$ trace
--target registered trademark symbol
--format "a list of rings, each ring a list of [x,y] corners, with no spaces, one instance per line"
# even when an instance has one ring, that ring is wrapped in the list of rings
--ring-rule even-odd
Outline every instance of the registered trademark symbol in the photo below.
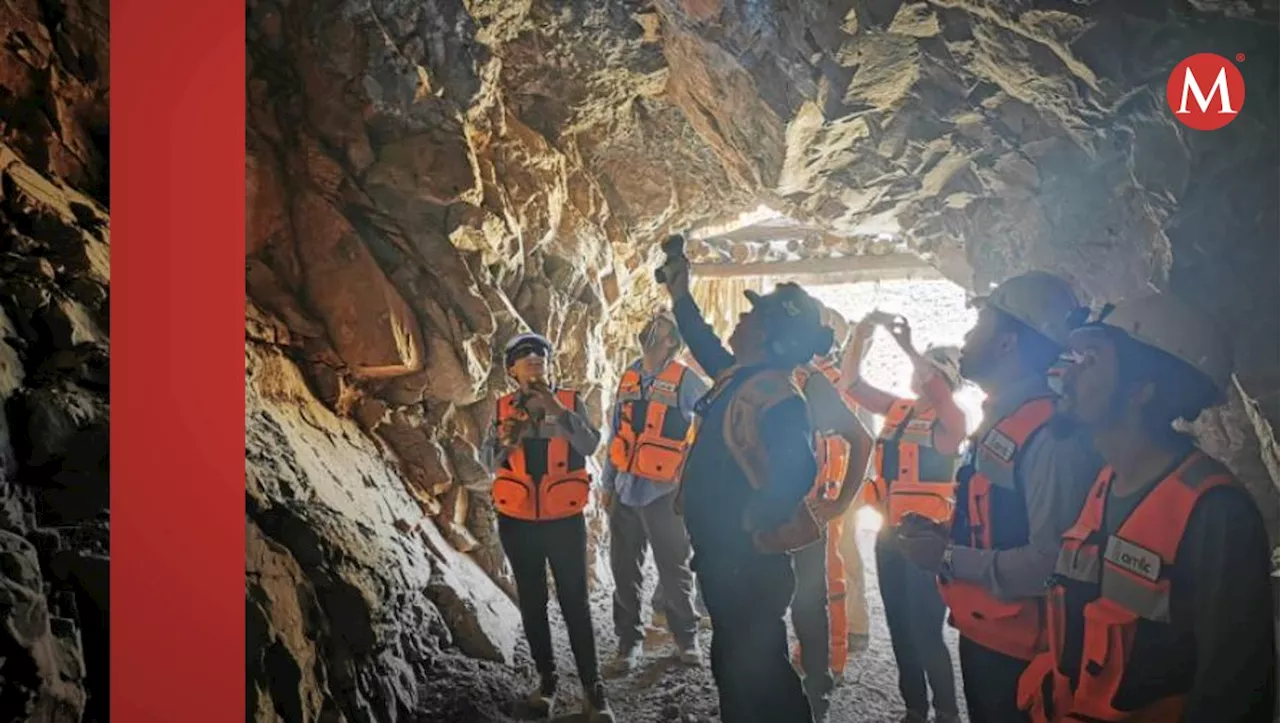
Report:
[[[1235,57],[1236,61],[1239,62],[1244,62],[1246,57],[1244,53],[1237,53]]]

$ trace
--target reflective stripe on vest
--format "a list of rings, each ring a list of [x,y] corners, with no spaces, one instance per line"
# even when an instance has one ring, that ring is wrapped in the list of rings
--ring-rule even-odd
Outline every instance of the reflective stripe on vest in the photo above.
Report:
[[[691,425],[679,408],[681,383],[688,368],[674,360],[653,380],[648,389],[643,388],[641,372],[635,368],[628,369],[622,377],[617,396],[619,404],[619,423],[609,447],[610,460],[617,470],[662,483],[675,483],[682,470],[691,438]]]
[[[814,442],[815,456],[818,467],[818,473],[809,494],[812,499],[834,499],[838,497],[849,462],[850,446],[848,442],[838,435],[833,434],[829,435],[815,434]],[[797,367],[793,373],[793,378],[797,387],[804,391],[808,380],[813,373],[821,373],[838,389],[839,371],[834,362],[825,359],[819,362]]]
[[[1027,441],[1049,421],[1055,409],[1052,397],[1031,398],[1011,414],[994,424],[971,445],[966,455],[967,462],[957,474],[962,508],[957,510],[953,530],[958,543],[980,549],[1008,549],[1025,543],[1028,525],[1025,506],[1016,485],[1014,470]],[[951,610],[951,621],[961,634],[984,647],[1017,659],[1029,661],[1044,648],[1040,599],[999,600],[980,585],[963,581],[939,581],[943,597]]]
[[[502,514],[512,518],[533,521],[562,519],[581,513],[588,503],[591,478],[585,467],[585,458],[573,450],[568,440],[550,423],[544,422],[537,431],[537,436],[524,439],[512,451],[496,471],[492,493],[495,508]],[[498,422],[514,419],[527,419],[527,414],[516,405],[516,394],[508,394],[498,400]],[[559,402],[571,411],[576,408],[576,392],[558,389],[555,393]]]
[[[950,523],[955,505],[955,475],[957,458],[939,453],[933,446],[934,428],[937,422],[937,410],[929,409],[919,411],[915,400],[898,400],[891,405],[881,432],[875,443],[875,473],[874,488],[885,503],[888,524],[897,525],[906,513],[915,513],[939,523]]]
[[[1103,721],[1151,721],[1178,720],[1184,701],[1183,696],[1124,696],[1125,711],[1116,706],[1123,688],[1146,689],[1146,685],[1132,686],[1131,677],[1140,678],[1145,672],[1127,664],[1134,659],[1135,647],[1144,645],[1144,632],[1154,630],[1138,624],[1170,626],[1171,581],[1169,575],[1188,521],[1197,503],[1207,491],[1236,483],[1233,477],[1220,463],[1196,449],[1166,478],[1154,486],[1114,533],[1103,539],[1106,503],[1114,476],[1110,466],[1100,472],[1077,521],[1065,534],[1047,601],[1050,665],[1038,665],[1019,686],[1025,691],[1024,709],[1048,710],[1047,718],[1071,716]],[[1092,591],[1093,599],[1083,605],[1081,622],[1073,626],[1067,625],[1066,587]],[[1075,676],[1065,669],[1064,653],[1071,642],[1079,646],[1079,665]],[[1073,642],[1066,639],[1069,628],[1079,636]]]

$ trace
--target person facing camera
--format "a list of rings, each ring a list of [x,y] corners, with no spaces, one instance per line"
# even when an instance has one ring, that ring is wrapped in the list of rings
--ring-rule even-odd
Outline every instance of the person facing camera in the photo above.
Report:
[[[541,683],[525,701],[534,713],[549,717],[558,684],[548,614],[548,585],[546,570],[549,563],[584,693],[584,713],[592,723],[612,723],[613,718],[599,674],[595,636],[590,613],[587,578],[587,530],[583,513],[590,499],[592,480],[585,461],[598,447],[601,433],[589,423],[581,396],[576,391],[556,386],[549,370],[554,347],[544,336],[528,333],[511,338],[504,351],[505,369],[518,388],[497,400],[497,413],[482,448],[483,460],[493,476],[492,497],[497,514],[499,538],[513,572],[523,627]]]

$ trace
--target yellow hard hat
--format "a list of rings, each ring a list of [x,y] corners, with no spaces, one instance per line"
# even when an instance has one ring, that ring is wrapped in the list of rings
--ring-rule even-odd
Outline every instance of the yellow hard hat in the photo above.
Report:
[[[1158,350],[1184,362],[1207,378],[1224,398],[1227,392],[1233,369],[1232,351],[1229,340],[1220,333],[1212,319],[1168,293],[1155,293],[1116,303],[1111,311],[1101,316],[1096,323],[1121,331],[1137,342]]]
[[[1016,319],[1060,346],[1064,346],[1072,327],[1071,319],[1080,307],[1079,300],[1068,282],[1053,274],[1042,271],[1032,271],[1009,278],[994,288],[989,295],[974,300],[974,305],[989,305]]]

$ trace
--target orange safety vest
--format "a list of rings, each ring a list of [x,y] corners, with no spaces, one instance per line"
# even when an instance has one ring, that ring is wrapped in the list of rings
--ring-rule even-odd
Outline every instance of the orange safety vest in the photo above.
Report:
[[[1236,483],[1231,474],[1217,461],[1196,449],[1170,475],[1153,487],[1114,533],[1103,538],[1106,502],[1114,476],[1110,467],[1103,467],[1076,522],[1065,534],[1046,604],[1049,651],[1038,656],[1019,680],[1019,706],[1039,722],[1082,720],[1093,721],[1158,722],[1180,720],[1191,671],[1188,667],[1186,681],[1154,672],[1140,660],[1143,655],[1166,658],[1178,648],[1167,643],[1177,637],[1170,624],[1171,572],[1184,531],[1196,504],[1207,491]],[[1156,637],[1165,639],[1158,645],[1150,645]]]
[[[571,447],[567,438],[555,435],[553,430],[542,429],[537,437],[525,439],[510,452],[495,474],[492,496],[496,509],[505,516],[528,521],[543,521],[567,518],[583,512],[588,503],[592,477],[586,469],[585,458]],[[516,405],[516,393],[502,396],[498,402],[497,419],[499,423],[511,419],[527,419],[527,414]],[[577,392],[562,389],[554,392],[560,403],[570,410],[576,409]]]
[[[834,499],[838,497],[849,462],[850,454],[850,444],[838,435],[815,434],[814,441],[815,456],[819,471],[809,495],[811,499]],[[838,390],[839,370],[834,362],[825,359],[817,363],[797,367],[793,373],[793,378],[797,387],[803,391],[811,374],[822,373]]]
[[[626,472],[661,483],[678,482],[689,448],[691,424],[679,408],[679,391],[685,373],[689,371],[683,364],[673,361],[655,378],[647,391],[643,389],[640,370],[634,368],[628,369],[621,379],[617,395],[619,406],[619,421],[609,448],[610,461],[619,472]]]
[[[969,447],[957,476],[957,498],[964,502],[956,508],[952,528],[953,541],[959,545],[988,550],[1017,548],[1028,543],[1030,534],[1023,491],[1016,485],[1015,468],[1028,439],[1048,422],[1054,411],[1053,397],[1037,397],[1029,400],[1011,414],[999,421]],[[1006,601],[999,599],[980,585],[962,580],[940,580],[939,584],[943,597],[951,611],[951,622],[963,636],[984,647],[1014,658],[1029,661],[1044,648],[1042,628],[1042,599],[1034,598]]]
[[[955,503],[955,477],[958,455],[942,455],[933,446],[934,429],[937,422],[937,414],[935,409],[917,410],[917,400],[897,400],[890,408],[875,446],[875,478],[862,488],[863,500],[877,507],[886,516],[888,525],[897,525],[905,514],[915,513],[941,524],[947,524],[951,521]]]
[[[828,664],[832,674],[838,677],[843,675],[848,656],[847,584],[844,571],[844,561],[840,551],[840,542],[843,518],[830,521],[826,528],[826,552],[825,583],[828,624],[828,639],[817,644],[825,644]],[[850,444],[839,435],[815,434],[814,446],[818,472],[808,498],[815,501],[822,499],[834,500],[839,496],[850,459]],[[792,377],[796,386],[803,392],[812,373],[822,373],[838,390],[840,374],[837,364],[828,358],[818,362],[796,367]],[[803,652],[798,639],[792,655],[796,665],[803,666]]]

